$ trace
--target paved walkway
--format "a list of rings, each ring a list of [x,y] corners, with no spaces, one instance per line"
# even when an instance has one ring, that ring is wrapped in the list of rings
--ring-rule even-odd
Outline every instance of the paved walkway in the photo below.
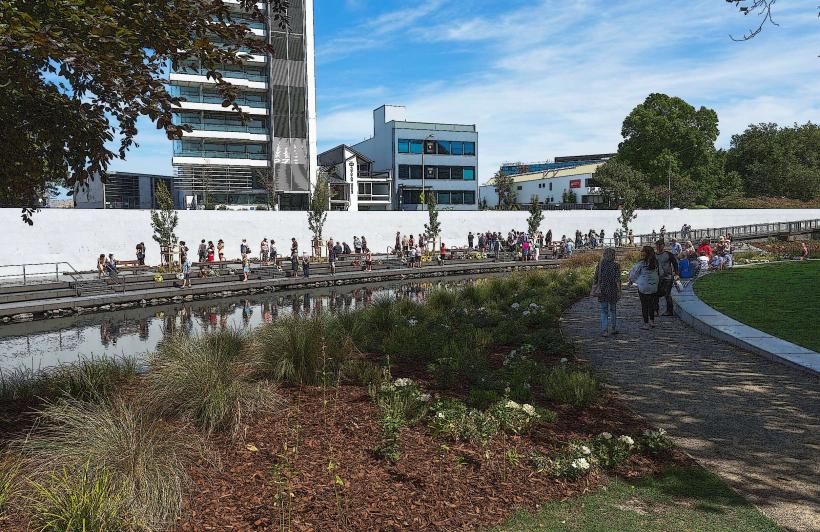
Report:
[[[579,356],[589,361],[606,375],[608,382],[629,405],[652,423],[669,431],[678,445],[720,476],[783,527],[794,530],[820,530],[820,377],[764,359],[700,334],[677,318],[661,317],[655,330],[642,330],[638,299],[633,287],[619,304],[620,336],[605,338],[598,335],[597,299],[585,298],[565,313],[562,328],[567,338],[577,342]]]

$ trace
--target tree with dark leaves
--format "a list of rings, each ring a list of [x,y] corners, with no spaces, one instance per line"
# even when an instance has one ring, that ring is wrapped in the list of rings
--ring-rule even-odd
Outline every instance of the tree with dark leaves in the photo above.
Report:
[[[115,157],[124,158],[136,140],[138,118],[147,117],[171,139],[178,139],[191,127],[172,123],[173,109],[183,100],[171,94],[164,81],[169,66],[176,69],[184,60],[196,60],[224,98],[223,107],[231,107],[246,120],[235,100],[238,90],[224,81],[219,66],[236,61],[242,49],[262,54],[270,51],[270,45],[253,37],[247,24],[235,22],[237,10],[221,0],[0,0],[0,142],[0,206],[24,207],[23,218],[31,224],[31,214],[54,186],[72,187],[95,177],[105,181],[109,164]],[[287,0],[271,0],[263,3],[273,22],[286,27]],[[258,0],[237,0],[247,17],[264,21],[267,15],[257,7]]]

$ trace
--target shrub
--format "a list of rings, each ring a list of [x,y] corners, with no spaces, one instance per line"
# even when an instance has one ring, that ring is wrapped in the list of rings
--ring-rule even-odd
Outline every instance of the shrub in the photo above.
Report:
[[[641,448],[645,453],[656,456],[669,454],[674,447],[674,443],[668,437],[665,430],[662,428],[655,430],[649,430],[645,431],[639,443]]]
[[[429,426],[435,436],[444,438],[454,441],[461,441],[486,443],[501,430],[499,422],[493,415],[474,409],[470,409],[461,401],[450,399],[435,401],[431,408],[432,415]]]
[[[626,461],[635,449],[635,441],[630,437],[625,435],[615,438],[609,432],[604,432],[594,438],[592,442],[592,447],[593,453],[597,461],[604,467],[616,467]]]
[[[467,405],[475,409],[484,410],[488,408],[502,399],[501,395],[498,391],[478,388],[470,390],[466,401]]]
[[[64,467],[60,473],[54,473],[43,483],[32,482],[35,492],[33,499],[33,522],[37,529],[43,531],[68,531],[72,532],[122,530],[135,527],[136,524],[128,514],[123,494],[115,489],[106,471],[92,473],[87,462],[83,467],[73,471]]]
[[[145,376],[145,397],[152,410],[158,413],[189,420],[206,432],[229,430],[236,436],[241,427],[243,416],[259,411],[269,411],[281,402],[267,382],[251,382],[252,368],[234,349],[231,342],[208,335],[198,338],[175,336],[165,340],[150,361],[150,369]]]
[[[361,386],[369,386],[372,384],[381,384],[382,380],[382,369],[377,365],[367,360],[359,359],[351,359],[343,362],[340,367],[339,372],[340,381],[345,384],[351,384]]]
[[[577,408],[582,408],[591,402],[597,397],[599,385],[597,378],[587,369],[574,367],[563,361],[554,367],[543,379],[544,391],[546,396],[553,401],[563,404],[569,404]]]
[[[585,444],[577,442],[572,442],[564,449],[554,456],[550,457],[538,452],[531,453],[531,460],[535,468],[539,472],[546,472],[560,478],[573,479],[577,479],[587,475],[595,469],[596,463],[595,459],[592,454],[592,450]]]
[[[0,371],[0,404],[9,404],[13,403],[30,404],[45,400],[53,400],[63,396],[86,400],[100,400],[121,390],[123,384],[135,376],[140,366],[134,357],[121,357],[89,358],[79,357],[77,362],[64,364],[40,371],[29,368],[19,368],[7,373]]]
[[[546,409],[540,409],[528,404],[520,404],[514,401],[508,400],[502,400],[495,404],[491,409],[489,413],[498,420],[500,429],[505,432],[518,435],[523,434],[530,430],[537,423],[543,421],[554,421],[556,416],[554,412]]]
[[[144,411],[117,399],[98,403],[64,399],[47,406],[38,413],[37,423],[28,437],[15,443],[21,454],[24,470],[43,488],[56,490],[54,494],[69,498],[82,495],[92,495],[102,481],[111,487],[111,496],[121,499],[126,513],[147,528],[161,528],[175,520],[179,514],[183,489],[187,483],[186,462],[202,452],[197,440],[187,433],[175,430],[161,420],[152,417]],[[76,474],[87,468],[89,473],[79,477],[92,483],[76,486],[81,492],[75,493],[70,490]],[[60,472],[68,484],[54,483],[54,472]]]
[[[265,325],[256,330],[253,341],[249,349],[256,369],[262,376],[293,384],[317,385],[323,382],[336,370],[338,350],[336,346],[328,346],[326,335],[326,317],[318,315],[308,317],[292,316],[281,318],[273,323]]]

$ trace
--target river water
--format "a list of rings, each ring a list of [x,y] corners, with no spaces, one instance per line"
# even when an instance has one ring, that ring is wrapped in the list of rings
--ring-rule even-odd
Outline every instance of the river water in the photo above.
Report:
[[[378,297],[403,297],[422,302],[431,288],[457,286],[473,281],[474,277],[450,277],[446,279],[402,281],[365,285],[354,285],[298,291],[265,293],[246,296],[196,301],[141,308],[136,308],[0,326],[0,372],[22,367],[44,369],[63,363],[75,362],[79,357],[138,356],[152,352],[167,333],[178,331],[194,335],[222,328],[251,329],[286,314],[357,309],[367,305]]]

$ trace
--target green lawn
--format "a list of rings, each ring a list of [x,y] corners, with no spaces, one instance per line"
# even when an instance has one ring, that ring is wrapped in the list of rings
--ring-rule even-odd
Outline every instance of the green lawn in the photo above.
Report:
[[[820,313],[820,262],[811,261],[775,264],[733,269],[707,276],[695,283],[695,292],[704,302],[723,313],[741,322],[783,339],[816,351],[820,351],[820,334],[817,329],[817,318]]]
[[[671,468],[662,474],[631,483],[616,478],[604,489],[565,501],[546,504],[536,514],[518,513],[499,531],[547,530],[552,531],[656,531],[725,531],[752,530],[759,532],[780,530],[775,524],[733,491],[716,476],[697,466]]]

